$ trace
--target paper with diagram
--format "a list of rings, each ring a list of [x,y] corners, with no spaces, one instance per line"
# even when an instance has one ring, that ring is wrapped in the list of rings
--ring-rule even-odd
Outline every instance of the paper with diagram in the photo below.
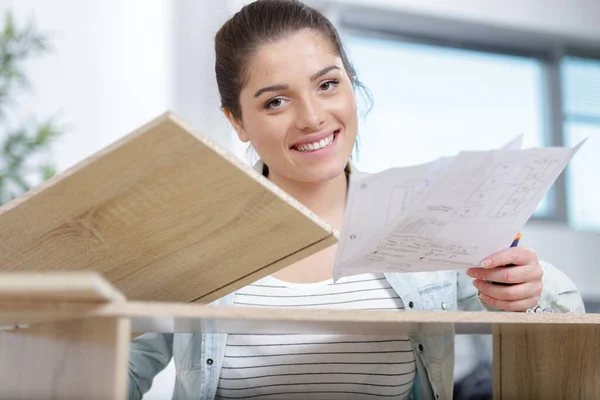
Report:
[[[455,157],[440,159],[431,163],[413,167],[390,170],[360,178],[352,184],[349,192],[346,218],[340,237],[334,270],[334,279],[365,272],[407,272],[445,270],[463,270],[478,264],[485,257],[508,246],[533,213],[539,203],[584,141],[574,148],[549,148],[520,150],[510,146],[497,150],[461,153]]]
[[[341,240],[338,246],[338,255],[336,259],[336,264],[347,260],[367,242],[377,231],[386,227],[391,222],[414,201],[418,201],[420,197],[430,185],[448,166],[455,157],[443,157],[432,162],[415,166],[391,168],[376,174],[361,175],[356,173],[353,174],[353,182],[350,187],[344,219],[344,232],[350,232],[348,240]],[[502,146],[501,149],[520,149],[523,142],[522,133]],[[354,189],[362,186],[361,190]]]
[[[350,188],[344,220],[344,230],[351,233],[351,241],[344,241],[338,245],[338,259],[346,260],[379,230],[385,227],[414,201],[418,201],[420,197],[434,180],[444,171],[455,157],[442,157],[432,162],[415,166],[394,168],[388,169],[377,174],[359,176],[354,182],[358,187],[363,186],[363,190],[354,190],[355,186]],[[520,149],[523,142],[522,133],[502,146],[501,149]],[[368,185],[369,190],[364,190],[364,185]]]

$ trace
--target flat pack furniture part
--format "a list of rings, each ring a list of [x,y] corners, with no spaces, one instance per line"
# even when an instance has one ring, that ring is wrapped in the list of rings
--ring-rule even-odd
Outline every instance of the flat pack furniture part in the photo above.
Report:
[[[167,112],[98,152],[0,208],[0,272],[95,271],[111,283],[130,300],[208,303],[336,243],[338,233],[277,186],[200,133],[195,132],[171,112]]]
[[[45,274],[23,273],[0,273],[0,366],[0,399],[125,399],[128,376],[128,354],[131,330],[131,319],[117,316],[96,316],[89,314],[83,318],[63,318],[51,310],[38,312],[47,306],[66,310],[71,307],[78,306],[99,310],[101,305],[122,306],[127,305],[126,298],[107,281],[95,272],[50,272]],[[19,307],[39,310],[35,316],[23,311]]]
[[[0,295],[0,324],[5,328],[0,333],[0,399],[126,399],[129,345],[131,331],[160,332],[290,333],[403,334],[427,333],[431,335],[456,334],[492,334],[494,343],[494,399],[598,399],[600,392],[600,314],[546,314],[494,312],[309,310],[268,309],[239,307],[218,307],[213,305],[167,302],[127,301],[110,283],[94,273],[55,272],[42,274],[0,273],[0,294],[7,288],[2,282],[11,282],[9,295]],[[439,398],[448,398],[449,394],[441,393]],[[48,286],[41,284],[46,279]]]

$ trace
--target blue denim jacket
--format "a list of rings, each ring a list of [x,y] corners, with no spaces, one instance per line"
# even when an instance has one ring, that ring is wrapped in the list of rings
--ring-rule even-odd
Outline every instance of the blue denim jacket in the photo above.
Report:
[[[149,391],[154,377],[173,360],[176,372],[176,379],[173,396],[174,400],[212,400],[215,396],[223,363],[227,338],[226,334],[204,334],[182,333],[170,334],[148,333],[135,338],[130,345],[129,378],[129,399],[141,399],[143,394]],[[481,301],[470,277],[465,274],[454,271],[395,273],[385,274],[388,281],[407,307],[402,312],[421,311],[496,311]],[[454,330],[450,325],[448,332],[416,334],[410,337],[415,354],[416,376],[410,400],[452,399],[454,366]],[[562,312],[585,312],[580,293],[572,282],[564,273],[547,263],[540,262],[544,270],[543,283],[544,287],[539,305],[544,309]],[[211,304],[224,306],[233,306],[233,293]],[[263,170],[260,162],[254,167],[258,171]],[[353,177],[363,174],[354,170]]]
[[[164,369],[173,357],[176,374],[176,380],[173,396],[175,400],[212,400],[215,396],[223,362],[227,338],[227,334],[194,334],[190,333],[160,334],[148,333],[138,337],[131,342],[129,367],[129,399],[139,399],[150,389],[154,376]],[[406,305],[405,312],[424,310],[449,311],[483,311],[490,308],[479,300],[477,291],[471,283],[472,279],[465,274],[451,271],[415,273],[386,274],[387,279]],[[415,353],[417,375],[410,399],[416,400],[451,399],[453,387],[454,343],[454,332],[450,330],[444,333],[428,334],[415,334],[410,337]],[[571,280],[550,264],[541,262],[544,273],[543,281],[544,287],[540,302],[541,308],[564,312],[584,312],[581,296]],[[211,304],[233,306],[233,295],[228,295]]]

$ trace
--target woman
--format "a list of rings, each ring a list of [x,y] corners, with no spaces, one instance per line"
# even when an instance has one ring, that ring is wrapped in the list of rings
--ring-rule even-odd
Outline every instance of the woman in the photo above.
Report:
[[[361,85],[345,54],[336,30],[323,15],[297,1],[258,0],[246,6],[226,23],[216,35],[216,75],[224,112],[242,141],[251,143],[261,159],[256,168],[334,227],[341,230],[351,166],[349,161],[357,136],[357,113],[354,90]],[[358,337],[294,335],[146,334],[131,343],[130,372],[130,398],[136,399],[149,390],[154,376],[174,358],[176,371],[175,399],[247,398],[334,399],[372,398],[413,399],[452,398],[453,336],[424,334],[407,337]],[[517,247],[491,255],[465,274],[450,271],[415,274],[366,274],[331,283],[335,247],[331,247],[217,301],[220,305],[412,310],[497,310],[524,311],[539,304],[544,309],[583,312],[580,294],[567,277],[549,264],[539,262],[534,252]],[[491,285],[488,280],[515,284],[511,286]],[[508,269],[499,267],[507,264],[517,265]]]

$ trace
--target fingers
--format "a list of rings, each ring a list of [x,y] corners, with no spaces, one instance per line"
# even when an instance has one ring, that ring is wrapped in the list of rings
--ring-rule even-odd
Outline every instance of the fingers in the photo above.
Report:
[[[541,281],[543,274],[543,270],[536,261],[536,264],[530,265],[525,265],[510,267],[499,267],[491,269],[477,268],[472,268],[467,271],[467,275],[478,280],[498,282],[514,284],[535,281]]]
[[[508,311],[525,311],[531,308],[534,308],[538,303],[539,297],[535,297],[526,299],[516,300],[517,301],[500,300],[481,293],[480,296],[483,301],[492,307]]]
[[[497,252],[481,261],[481,267],[468,269],[466,274],[475,279],[473,284],[479,291],[481,300],[495,308],[510,311],[524,311],[537,305],[543,289],[543,270],[540,265],[535,252],[529,249],[521,247],[514,247]],[[506,283],[510,286],[492,284],[487,281]]]
[[[481,261],[481,267],[486,268],[493,268],[510,264],[519,265],[526,265],[537,261],[537,255],[533,250],[522,247],[513,247],[495,253]]]
[[[541,293],[543,286],[541,281],[536,281],[518,284],[510,286],[502,286],[496,285],[480,280],[475,280],[473,284],[482,294],[498,300],[509,301],[525,300],[531,298],[537,298]]]

